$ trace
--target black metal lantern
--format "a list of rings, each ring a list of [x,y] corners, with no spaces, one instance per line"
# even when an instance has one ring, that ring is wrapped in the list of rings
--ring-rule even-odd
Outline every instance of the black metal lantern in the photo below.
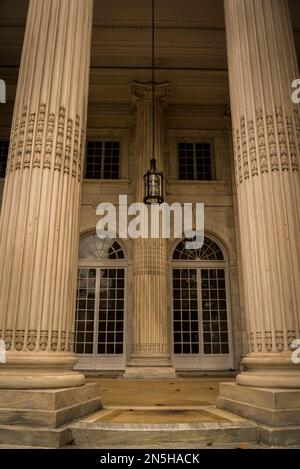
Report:
[[[155,23],[155,0],[152,0],[152,151],[153,155],[152,156],[150,168],[144,176],[144,203],[149,205],[154,204],[160,204],[164,202],[164,177],[162,172],[158,171],[156,166],[155,149]]]
[[[164,202],[164,195],[163,197],[164,189],[164,178],[163,173],[157,170],[156,165],[156,159],[152,157],[151,162],[151,169],[147,171],[147,172],[144,176],[144,203],[149,205],[154,204],[160,204]]]

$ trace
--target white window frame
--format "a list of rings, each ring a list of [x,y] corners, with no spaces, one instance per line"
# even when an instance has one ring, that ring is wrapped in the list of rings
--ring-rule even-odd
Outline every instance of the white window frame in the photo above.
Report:
[[[173,254],[176,247],[180,241],[178,239],[172,248],[170,288],[171,333],[171,351],[173,363],[176,370],[181,371],[185,370],[212,371],[219,371],[232,370],[234,367],[232,320],[230,294],[230,283],[228,262],[225,251],[221,242],[208,233],[206,237],[216,242],[223,252],[225,261],[191,261],[173,260]],[[196,269],[197,273],[198,302],[199,340],[200,350],[199,354],[184,354],[182,355],[174,353],[174,338],[173,287],[173,269]],[[229,354],[207,355],[204,354],[202,303],[202,291],[200,279],[202,269],[223,269],[225,273],[225,284],[227,312],[228,332]]]
[[[123,335],[123,354],[118,355],[112,354],[100,354],[96,353],[96,342],[95,337],[98,337],[98,320],[94,318],[94,349],[93,354],[80,354],[76,355],[78,359],[75,369],[84,371],[117,370],[124,370],[126,363],[126,343],[127,345],[126,336],[127,312],[127,274],[128,264],[126,259],[114,259],[86,260],[82,259],[78,261],[77,269],[86,268],[107,269],[105,268],[116,269],[120,268],[124,269],[124,318],[123,322],[124,326]],[[116,240],[122,248],[126,257],[126,252],[122,243],[117,238]],[[96,288],[100,289],[100,285],[97,281],[98,275],[96,275]],[[99,310],[99,305],[95,304],[95,309]]]

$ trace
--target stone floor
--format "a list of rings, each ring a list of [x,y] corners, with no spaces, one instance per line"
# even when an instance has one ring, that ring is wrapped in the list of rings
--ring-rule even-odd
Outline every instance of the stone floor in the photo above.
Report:
[[[193,379],[181,378],[171,381],[132,381],[120,379],[97,379],[101,384],[102,392],[102,398],[104,406],[196,406],[200,406],[215,405],[216,399],[219,389],[219,383],[226,381],[234,381],[234,378],[204,378],[203,377]],[[90,378],[91,381],[96,381],[95,378]]]

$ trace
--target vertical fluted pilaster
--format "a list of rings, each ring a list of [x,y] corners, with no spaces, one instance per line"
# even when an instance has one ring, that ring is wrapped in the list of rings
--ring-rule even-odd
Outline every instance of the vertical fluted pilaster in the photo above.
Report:
[[[169,339],[169,325],[167,295],[167,263],[166,240],[159,237],[159,239],[135,239],[134,258],[134,308],[133,331],[133,353],[131,363],[137,366],[165,366],[170,364]],[[150,165],[150,160],[152,156],[153,142],[152,130],[153,126],[152,117],[152,85],[134,82],[131,88],[136,111],[135,146],[135,154],[137,169],[136,190],[137,202],[143,201],[144,192],[143,177]],[[165,123],[164,108],[167,103],[171,89],[169,83],[155,85],[155,136],[154,147],[158,168],[163,171],[164,165]]]
[[[9,156],[0,223],[0,331],[6,343],[7,355],[7,364],[0,369],[0,387],[54,387],[78,385],[84,382],[84,376],[72,371],[75,360],[72,347],[77,263],[77,247],[79,235],[79,218],[81,175],[86,122],[93,0],[30,0],[12,127]]]
[[[289,346],[294,339],[300,337],[300,195],[299,154],[300,142],[299,107],[293,104],[291,98],[292,93],[291,84],[298,75],[297,63],[287,0],[225,0],[227,42],[237,189],[245,295],[245,299],[249,344],[249,353],[243,360],[246,370],[237,377],[238,384],[253,386],[276,387],[300,387],[300,368],[293,364]]]

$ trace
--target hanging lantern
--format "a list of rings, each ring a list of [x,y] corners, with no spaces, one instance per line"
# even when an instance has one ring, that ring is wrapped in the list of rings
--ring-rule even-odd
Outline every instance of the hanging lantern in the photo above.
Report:
[[[164,177],[162,172],[158,171],[156,167],[155,150],[155,0],[152,0],[152,149],[153,155],[151,160],[151,164],[150,168],[144,176],[144,203],[149,205],[154,204],[160,204],[164,202]]]
[[[156,165],[156,159],[152,157],[151,162],[151,169],[147,171],[147,172],[144,176],[144,203],[149,205],[154,204],[160,204],[164,202],[164,196],[163,198],[164,190],[164,178],[163,173],[157,170]]]

